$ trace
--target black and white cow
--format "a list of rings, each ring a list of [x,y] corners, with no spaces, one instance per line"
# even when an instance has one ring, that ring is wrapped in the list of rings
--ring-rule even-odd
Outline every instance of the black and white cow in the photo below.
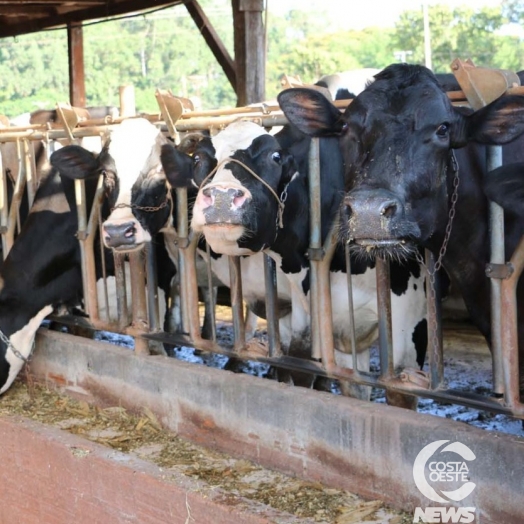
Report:
[[[178,249],[175,244],[176,196],[167,181],[160,160],[160,154],[162,146],[172,147],[171,143],[157,126],[142,118],[124,120],[111,134],[107,145],[99,156],[93,157],[91,162],[85,162],[89,152],[78,146],[67,146],[53,155],[67,158],[67,165],[60,165],[62,172],[66,171],[72,177],[90,179],[103,172],[106,190],[111,212],[105,219],[102,225],[102,233],[104,244],[117,252],[126,253],[142,249],[160,233],[164,233],[166,250],[176,268],[178,261]],[[216,276],[214,286],[229,284],[229,265],[225,256],[211,259],[212,268]],[[253,280],[257,279],[263,262],[257,265],[247,260],[243,265],[246,273],[253,273]],[[204,261],[199,257],[198,267],[203,286],[207,286],[207,274]],[[173,322],[175,331],[180,329],[180,317],[179,308],[175,309]],[[209,310],[212,305],[211,298],[206,296],[206,319],[209,319]],[[249,322],[256,323],[256,318],[252,315]],[[248,325],[248,331],[254,331],[254,327]],[[207,259],[205,250],[200,254]],[[205,319],[204,328],[209,326]],[[247,302],[252,302],[248,295]]]
[[[283,341],[294,348],[309,343],[310,324],[308,247],[309,235],[308,152],[310,139],[289,126],[273,136],[255,123],[240,121],[232,124],[215,136],[200,143],[191,159],[170,148],[164,148],[162,158],[166,173],[173,185],[189,185],[194,182],[200,187],[193,209],[192,229],[203,234],[214,251],[230,255],[258,255],[264,251],[276,260],[279,278],[286,276],[292,299],[291,338]],[[404,266],[395,265],[393,273],[393,343],[395,350],[395,364],[400,367],[417,367],[417,349],[420,359],[425,350],[425,302],[422,276],[417,262]],[[376,279],[373,263],[355,258],[353,262],[353,296],[359,351],[359,370],[369,369],[369,346],[376,334],[377,324]],[[337,140],[326,139],[321,142],[321,225],[323,241],[328,234],[343,196],[343,166]],[[333,323],[338,359],[346,366],[352,365],[348,315],[349,310],[344,251],[340,246],[333,259],[331,270],[331,289],[333,308]],[[280,207],[284,208],[281,225],[279,213]]]
[[[482,186],[485,164],[485,144],[508,144],[504,149],[504,162],[523,161],[522,141],[511,142],[524,133],[524,96],[504,96],[476,112],[454,107],[431,72],[422,66],[394,64],[382,71],[371,85],[355,99],[342,115],[314,91],[305,89],[285,90],[278,99],[287,117],[302,131],[312,136],[332,136],[338,138],[345,164],[345,195],[341,211],[342,233],[363,257],[377,253],[397,257],[422,245],[438,254],[445,239],[455,181],[459,181],[458,196],[451,233],[442,262],[454,285],[462,294],[471,318],[489,342],[491,337],[490,324],[490,286],[485,274],[485,265],[489,261],[488,204]],[[505,231],[507,254],[512,253],[523,232],[524,224],[508,213]],[[519,322],[520,367],[524,370],[524,322]],[[524,318],[524,284],[521,280],[518,292],[520,318]]]
[[[67,146],[54,153],[51,159],[53,167],[42,180],[36,193],[34,202],[18,236],[0,270],[0,394],[7,390],[31,353],[36,331],[44,318],[54,310],[62,306],[72,308],[82,306],[82,283],[80,249],[77,235],[78,225],[75,196],[74,179],[85,170],[98,175],[96,156],[79,146]],[[89,213],[95,193],[98,176],[86,178],[86,204]],[[107,274],[111,274],[111,257],[106,257]],[[175,269],[171,266],[165,269],[163,275],[173,274]],[[104,318],[104,301],[99,305],[100,317]],[[101,266],[97,263],[97,277],[103,276]],[[109,215],[109,208],[104,206],[103,216]],[[95,238],[94,246],[100,246]],[[100,262],[100,255],[95,259]]]

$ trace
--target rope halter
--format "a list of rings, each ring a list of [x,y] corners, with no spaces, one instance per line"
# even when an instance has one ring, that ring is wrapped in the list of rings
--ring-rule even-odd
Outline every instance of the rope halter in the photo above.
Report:
[[[233,158],[228,157],[220,162],[215,167],[204,179],[198,189],[203,189],[205,184],[211,177],[215,175],[217,171],[227,163],[233,162],[241,166],[256,179],[262,183],[270,192],[274,197],[278,205],[277,226],[279,229],[283,228],[283,215],[285,207],[284,203],[287,197],[287,189],[289,182],[285,185],[280,198],[277,194],[270,186],[270,185],[245,164],[241,161]]]

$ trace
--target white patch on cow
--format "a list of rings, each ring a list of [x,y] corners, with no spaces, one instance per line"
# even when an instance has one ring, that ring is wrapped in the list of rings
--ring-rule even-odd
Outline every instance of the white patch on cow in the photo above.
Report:
[[[51,313],[53,309],[51,305],[47,305],[41,310],[22,328],[18,331],[12,334],[9,339],[14,348],[26,358],[28,358],[31,352],[36,332],[44,318]],[[14,354],[10,346],[6,351],[5,358],[10,365],[8,377],[6,382],[0,389],[0,394],[6,391],[10,386],[22,368],[25,362]]]
[[[150,233],[144,229],[134,216],[130,207],[133,186],[140,176],[164,176],[160,160],[161,145],[169,143],[156,126],[145,119],[139,118],[125,120],[111,133],[109,149],[109,153],[114,160],[119,183],[119,194],[113,211],[104,224],[111,224],[116,225],[134,221],[136,244],[139,248],[146,242],[151,241]],[[132,250],[127,246],[126,251]]]

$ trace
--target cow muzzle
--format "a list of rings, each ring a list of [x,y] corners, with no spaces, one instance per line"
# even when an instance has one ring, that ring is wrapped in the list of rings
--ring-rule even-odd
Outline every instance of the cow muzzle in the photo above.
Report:
[[[391,246],[417,237],[421,234],[418,225],[406,218],[405,207],[400,198],[390,191],[382,189],[374,190],[357,190],[349,192],[344,199],[342,209],[342,224],[348,241],[352,241],[365,246]]]
[[[243,218],[247,203],[250,199],[246,190],[235,187],[208,186],[201,191],[200,204],[205,221],[205,225],[242,225]]]
[[[138,239],[139,225],[136,220],[130,220],[123,222],[109,223],[107,222],[102,225],[103,233],[103,240],[106,247],[119,251],[131,251],[142,247],[143,243]]]

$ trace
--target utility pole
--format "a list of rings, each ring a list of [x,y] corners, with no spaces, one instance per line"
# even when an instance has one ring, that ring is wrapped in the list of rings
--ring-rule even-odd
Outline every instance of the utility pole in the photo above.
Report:
[[[430,26],[429,25],[428,0],[423,0],[422,8],[423,8],[424,35],[424,43],[425,65],[426,67],[432,70],[431,44]]]

